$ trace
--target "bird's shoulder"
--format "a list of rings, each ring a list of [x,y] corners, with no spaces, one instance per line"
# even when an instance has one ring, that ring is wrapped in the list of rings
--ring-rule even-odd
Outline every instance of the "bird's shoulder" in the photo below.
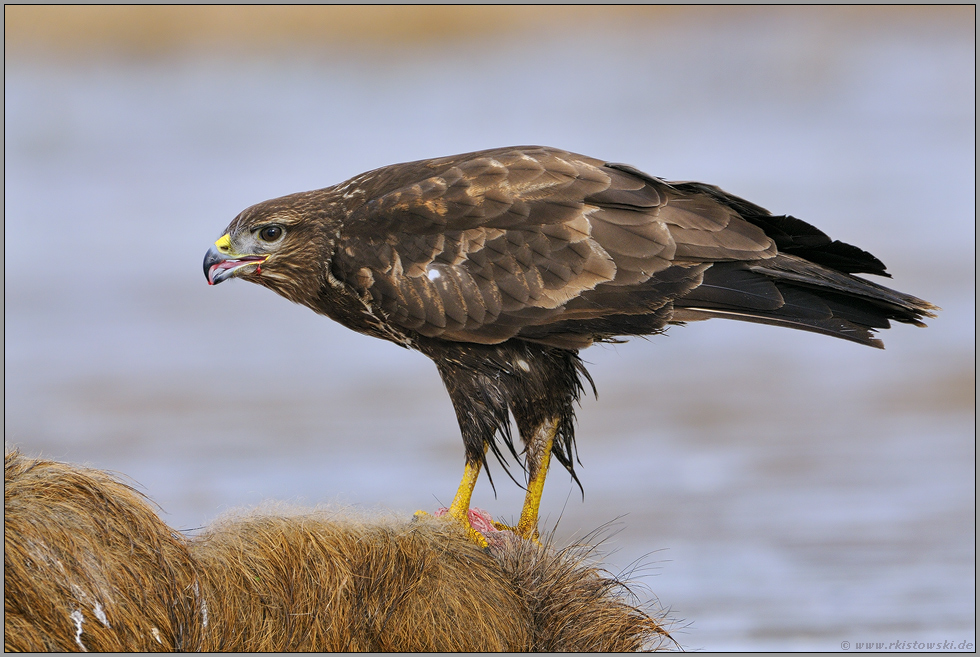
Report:
[[[552,223],[561,220],[561,208],[578,203],[590,194],[607,188],[611,180],[602,171],[602,161],[556,149],[536,146],[516,146],[397,164],[367,172],[337,186],[336,194],[347,201],[344,233],[359,237],[382,230],[421,233],[478,227],[505,228],[515,227],[534,219]],[[535,217],[531,218],[529,205],[536,205]],[[559,214],[546,215],[548,209]]]

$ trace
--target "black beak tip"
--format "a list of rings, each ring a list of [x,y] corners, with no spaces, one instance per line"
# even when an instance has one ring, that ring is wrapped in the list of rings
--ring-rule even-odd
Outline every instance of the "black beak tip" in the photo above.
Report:
[[[209,285],[213,285],[221,281],[219,280],[213,280],[211,276],[211,268],[225,259],[215,247],[211,247],[206,254],[203,263],[203,271]]]

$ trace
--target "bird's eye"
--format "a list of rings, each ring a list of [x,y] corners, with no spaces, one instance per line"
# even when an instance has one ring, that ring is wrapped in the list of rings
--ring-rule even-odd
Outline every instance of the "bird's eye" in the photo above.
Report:
[[[259,230],[258,237],[262,240],[268,242],[273,242],[279,239],[283,234],[283,227],[276,225],[268,225]]]

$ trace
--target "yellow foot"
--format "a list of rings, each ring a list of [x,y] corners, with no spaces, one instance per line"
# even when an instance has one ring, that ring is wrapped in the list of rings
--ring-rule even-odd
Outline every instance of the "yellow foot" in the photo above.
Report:
[[[493,521],[493,526],[499,531],[508,531],[525,540],[529,540],[539,545],[541,544],[540,537],[537,527],[532,527],[528,529],[522,529],[520,525],[516,526],[510,526],[498,521]]]
[[[434,517],[443,519],[456,521],[463,529],[472,542],[476,543],[480,548],[486,548],[490,545],[488,541],[481,531],[474,527],[474,523],[482,530],[486,531],[485,522],[481,522],[480,516],[471,509],[465,518],[459,517],[448,509],[444,508],[437,511]],[[418,518],[429,517],[431,514],[423,510],[415,511],[414,518]],[[491,524],[488,531],[497,531]]]

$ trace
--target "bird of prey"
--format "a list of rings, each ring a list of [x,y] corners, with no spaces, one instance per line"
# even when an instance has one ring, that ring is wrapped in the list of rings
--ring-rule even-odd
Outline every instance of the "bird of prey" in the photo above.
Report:
[[[855,275],[862,273],[889,276],[882,262],[864,250],[830,238],[812,225],[788,215],[777,215],[709,184],[666,181],[630,167],[547,147],[521,145],[381,167],[334,186],[268,200],[241,211],[206,254],[203,271],[210,285],[235,277],[262,285],[350,328],[422,352],[435,362],[454,406],[465,447],[465,473],[448,511],[481,546],[487,543],[468,518],[472,492],[490,450],[504,464],[504,447],[520,462],[509,421],[512,416],[522,443],[527,481],[525,502],[515,532],[536,539],[538,510],[551,455],[575,478],[574,406],[590,377],[577,353],[593,343],[660,333],[669,325],[713,318],[735,319],[811,331],[881,348],[874,330],[888,328],[890,320],[921,326],[936,306]]]

